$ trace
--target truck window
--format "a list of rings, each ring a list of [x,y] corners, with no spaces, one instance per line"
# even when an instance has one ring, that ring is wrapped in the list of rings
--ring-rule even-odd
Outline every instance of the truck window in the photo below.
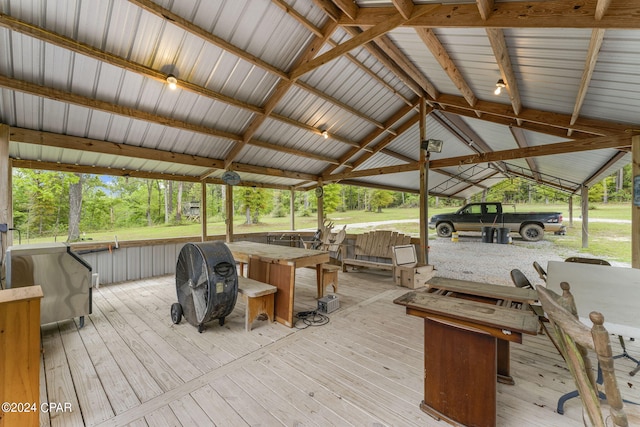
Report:
[[[486,206],[486,213],[489,214],[496,214],[498,213],[498,209],[497,205],[493,204],[489,204],[487,205]]]
[[[467,206],[462,212],[461,210],[461,214],[475,214],[477,215],[482,214],[482,206],[480,205],[469,205],[471,206]]]

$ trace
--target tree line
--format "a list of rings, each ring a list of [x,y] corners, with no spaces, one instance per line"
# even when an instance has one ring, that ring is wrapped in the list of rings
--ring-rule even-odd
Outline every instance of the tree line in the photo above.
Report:
[[[201,188],[199,183],[126,177],[107,177],[94,175],[23,169],[13,169],[13,226],[28,238],[56,236],[62,240],[75,241],[82,239],[84,233],[159,225],[177,225],[198,219]],[[324,185],[323,208],[325,213],[365,210],[380,211],[384,208],[419,207],[418,194],[335,184]],[[241,216],[246,224],[257,223],[266,216],[283,217],[289,216],[291,191],[238,186],[234,190],[234,216]],[[489,200],[510,203],[555,203],[567,201],[569,194],[519,178],[512,178],[504,181],[472,197],[471,201]],[[631,165],[590,188],[589,193],[590,202],[626,202],[632,199]],[[212,220],[225,220],[226,185],[207,184],[207,219]],[[294,207],[296,216],[311,216],[317,211],[317,200],[313,192],[294,192]],[[464,201],[429,196],[430,207],[460,206]]]

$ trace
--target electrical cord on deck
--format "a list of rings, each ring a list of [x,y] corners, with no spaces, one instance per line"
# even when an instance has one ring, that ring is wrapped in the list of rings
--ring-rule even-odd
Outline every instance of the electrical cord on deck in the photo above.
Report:
[[[323,314],[317,312],[317,310],[307,311],[296,313],[297,320],[294,326],[298,329],[305,329],[311,326],[322,326],[329,323],[330,318]],[[303,324],[305,326],[299,326],[299,324]]]

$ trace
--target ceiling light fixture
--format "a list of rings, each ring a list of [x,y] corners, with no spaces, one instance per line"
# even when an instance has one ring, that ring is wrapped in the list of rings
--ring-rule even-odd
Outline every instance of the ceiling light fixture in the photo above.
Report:
[[[328,139],[329,135],[327,130],[322,130],[322,132],[321,133],[324,138],[324,139]]]
[[[496,84],[496,88],[494,92],[495,95],[500,95],[501,93],[502,88],[505,88],[506,86],[506,85],[503,79],[499,79],[497,83]]]
[[[176,77],[170,74],[170,75],[167,76],[166,80],[171,90],[176,90],[177,88],[177,81]]]

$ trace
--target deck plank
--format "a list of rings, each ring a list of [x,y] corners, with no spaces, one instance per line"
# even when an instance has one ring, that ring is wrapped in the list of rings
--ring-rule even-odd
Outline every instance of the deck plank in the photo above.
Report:
[[[71,373],[64,350],[64,347],[57,323],[42,326],[43,335],[42,344],[45,360],[45,379],[49,396],[48,402],[51,403],[71,404],[72,411],[58,411],[50,413],[50,421],[52,427],[67,427],[84,426],[84,424]]]
[[[100,379],[90,358],[79,334],[75,322],[71,320],[58,323],[64,349],[74,384],[75,391],[80,407],[85,425],[92,426],[110,418],[114,416],[114,412],[111,406],[108,398],[101,384]]]
[[[230,426],[239,427],[245,425],[249,425],[220,395],[220,394],[209,385],[206,385],[192,392],[191,395],[193,398],[207,414],[214,423],[219,426]]]
[[[244,332],[244,305],[239,301],[222,328],[215,322],[202,334],[186,322],[173,326],[168,310],[175,299],[175,286],[171,276],[107,285],[94,293],[94,310],[83,329],[61,325],[64,338],[57,326],[42,328],[44,352],[42,393],[47,393],[50,401],[64,401],[67,393],[80,393],[92,384],[103,389],[114,411],[113,418],[97,423],[98,427],[208,425],[343,425],[444,426],[419,409],[423,391],[423,326],[421,320],[408,315],[392,300],[409,291],[395,285],[388,272],[367,272],[340,273],[340,309],[329,314],[330,321],[327,325],[298,330],[277,324],[262,324],[250,333]],[[497,427],[581,426],[581,408],[578,399],[569,402],[565,417],[555,413],[556,398],[572,388],[572,379],[562,359],[546,336],[526,336],[521,345],[511,345],[511,368],[516,384],[512,386],[498,384]],[[298,268],[296,279],[295,311],[316,308],[315,270]],[[86,359],[92,363],[101,383],[78,384],[79,378],[71,371],[90,368],[71,367],[77,357],[66,358],[65,346],[69,341],[71,349],[83,342]],[[633,364],[626,359],[616,359],[616,367],[623,396],[640,402],[639,379],[627,375]],[[640,354],[640,343],[627,341],[629,354]],[[155,366],[147,367],[144,352],[151,352]],[[80,398],[75,408],[90,410]],[[611,343],[615,354],[621,348],[614,338]],[[161,375],[170,375],[172,383],[161,380]],[[174,369],[172,363],[186,363],[182,368]]]
[[[93,312],[90,317],[105,345],[104,347],[110,351],[120,369],[126,376],[126,380],[133,390],[140,401],[144,402],[162,394],[163,390],[149,373],[143,364],[136,356],[134,352],[127,344],[117,332],[108,319],[101,311],[99,307],[95,302],[100,299],[99,293],[94,293],[94,299]]]
[[[113,409],[116,414],[121,413],[140,404],[140,400],[133,389],[111,351],[109,346],[103,341],[94,324],[95,316],[89,316],[85,320],[85,325],[78,332],[87,350],[90,359],[94,366],[99,377],[102,385]]]

